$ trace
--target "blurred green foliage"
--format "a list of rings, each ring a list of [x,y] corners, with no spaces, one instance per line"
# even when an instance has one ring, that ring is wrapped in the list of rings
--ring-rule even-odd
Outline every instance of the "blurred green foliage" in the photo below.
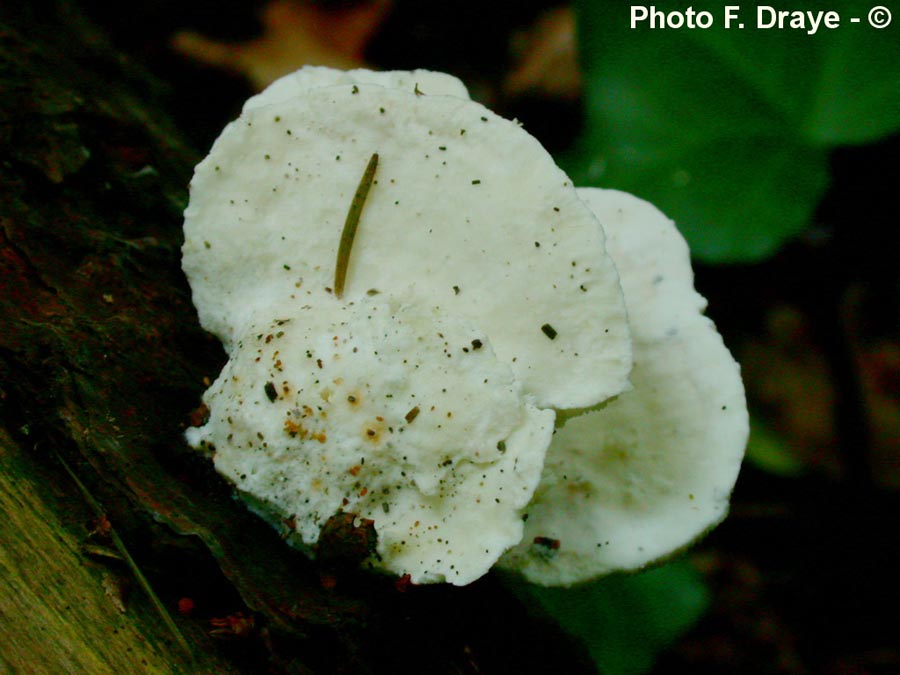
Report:
[[[787,440],[775,432],[764,422],[756,417],[752,417],[750,438],[747,446],[746,459],[759,468],[770,473],[781,476],[799,476],[805,473],[807,467],[791,453]]]
[[[507,583],[530,608],[553,619],[567,632],[582,641],[602,675],[638,675],[650,669],[660,651],[670,645],[702,616],[709,604],[709,594],[701,577],[684,559],[637,574],[609,576],[594,582],[571,588],[546,588],[507,578]]]
[[[715,20],[711,28],[650,29],[648,21],[630,28],[630,5],[591,0],[576,0],[579,40],[585,78],[586,125],[583,134],[571,153],[559,160],[577,184],[625,189],[654,203],[677,222],[697,259],[715,263],[758,261],[774,253],[782,243],[806,229],[829,183],[828,154],[835,146],[873,142],[900,129],[900,15],[891,26],[878,30],[869,25],[866,16],[875,3],[835,0],[828,4],[770,2],[775,9],[838,11],[842,20],[836,29],[819,28],[813,35],[802,29],[756,29],[756,5],[740,8],[745,28],[724,29],[725,4],[721,2],[657,2],[660,11],[708,10]]]
[[[819,27],[814,35],[807,15],[807,29],[757,28],[757,5],[741,5],[740,18],[745,27],[725,29],[725,2],[657,2],[660,11],[708,10],[715,20],[710,28],[650,28],[647,22],[630,28],[631,4],[575,0],[584,82],[585,128],[570,152],[556,158],[577,184],[624,189],[652,202],[678,223],[696,258],[709,263],[745,263],[763,260],[809,227],[829,184],[829,156],[836,147],[876,142],[900,130],[900,15],[888,28],[876,29],[867,22],[868,11],[878,3],[836,0],[828,4],[768,2],[775,10],[837,11],[841,18],[839,28]],[[658,654],[698,621],[710,603],[705,580],[683,558],[640,574],[615,576],[572,589],[548,589],[514,583],[518,595],[582,641],[603,675],[637,675],[650,669]],[[804,471],[772,429],[756,422],[747,458],[767,471],[790,477]]]

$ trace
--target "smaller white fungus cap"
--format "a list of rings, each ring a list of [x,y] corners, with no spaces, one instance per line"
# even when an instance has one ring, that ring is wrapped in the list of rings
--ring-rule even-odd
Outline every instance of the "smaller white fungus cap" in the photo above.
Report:
[[[685,547],[725,517],[750,427],[739,369],[710,320],[702,315],[706,302],[694,289],[688,248],[672,222],[650,204],[628,194],[611,190],[581,189],[579,194],[597,215],[607,232],[607,247],[616,262],[625,293],[634,348],[633,388],[601,408],[571,420],[553,436],[540,485],[530,506],[523,541],[502,558],[500,565],[522,573],[529,581],[544,585],[570,585],[618,570],[635,570]]]
[[[502,553],[522,538],[522,513],[537,485],[554,426],[554,411],[537,409],[522,393],[508,366],[497,359],[484,332],[471,323],[406,306],[364,299],[348,305],[333,299],[317,307],[306,307],[251,328],[237,338],[237,349],[204,398],[210,410],[209,423],[187,435],[192,445],[213,447],[216,470],[275,515],[294,524],[303,544],[314,546],[327,519],[341,511],[374,521],[378,556],[373,565],[420,583],[445,581],[462,586],[485,574]]]
[[[469,99],[468,91],[463,82],[450,74],[422,69],[407,71],[374,71],[366,69],[356,69],[347,71],[321,66],[306,66],[278,79],[261,92],[248,99],[243,106],[244,111],[275,103],[291,100],[314,88],[336,85],[371,84],[420,94],[451,96],[464,99]]]
[[[381,157],[353,245],[344,297],[351,302],[372,290],[473,322],[484,330],[496,352],[539,407],[566,409],[591,407],[619,393],[626,385],[632,357],[622,293],[614,265],[605,251],[602,227],[542,146],[515,123],[500,118],[475,102],[449,96],[432,96],[365,83],[358,74],[354,83],[309,88],[291,99],[251,108],[223,131],[206,159],[196,167],[185,217],[184,265],[203,327],[219,336],[230,353],[234,337],[250,324],[328,299],[344,218],[365,166],[375,152]]]

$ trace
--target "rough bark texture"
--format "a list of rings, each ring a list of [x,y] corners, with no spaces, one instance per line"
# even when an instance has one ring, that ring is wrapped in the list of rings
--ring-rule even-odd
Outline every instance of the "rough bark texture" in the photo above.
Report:
[[[5,516],[0,522],[0,600],[0,672],[57,675],[61,673],[121,674],[126,672],[172,675],[183,673],[237,673],[237,669],[210,648],[193,648],[193,662],[175,645],[171,634],[145,598],[130,588],[127,573],[119,564],[102,564],[100,557],[90,560],[85,553],[91,549],[61,514],[81,513],[87,520],[85,506],[51,485],[52,475],[41,469],[4,432],[0,430],[0,510]],[[200,646],[206,638],[186,624],[193,644]]]
[[[573,646],[533,619],[490,578],[465,589],[396,587],[392,580],[347,574],[326,585],[314,565],[286,547],[277,535],[238,505],[203,460],[188,451],[181,436],[208,378],[215,378],[224,358],[217,344],[200,330],[180,267],[181,217],[195,154],[183,144],[155,101],[160,85],[122,58],[66,3],[35,3],[16,9],[0,9],[0,503],[6,520],[0,528],[0,641],[0,672],[154,672],[406,672],[455,673],[591,671]],[[188,660],[122,562],[88,554],[109,541],[63,464],[67,463],[101,505],[189,642],[195,661]],[[180,598],[195,605],[191,616],[176,613]]]

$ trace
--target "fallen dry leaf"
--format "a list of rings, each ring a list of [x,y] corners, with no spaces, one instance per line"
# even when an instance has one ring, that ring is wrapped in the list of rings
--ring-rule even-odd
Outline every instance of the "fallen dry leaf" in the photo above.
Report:
[[[786,450],[804,466],[839,477],[845,468],[837,451],[838,437],[835,415],[838,393],[835,388],[833,371],[827,356],[811,335],[808,319],[800,310],[789,306],[779,306],[770,310],[766,335],[742,345],[739,356],[749,397],[774,431],[786,441]],[[866,458],[876,483],[885,487],[900,486],[900,345],[887,339],[865,340],[854,334],[852,344],[871,440],[870,456]]]
[[[833,414],[835,395],[827,359],[812,339],[806,317],[793,306],[782,306],[772,309],[767,319],[767,335],[744,345],[739,356],[749,398],[763,411],[774,430],[788,441],[788,449],[802,465],[836,475],[840,473],[840,461],[835,450],[836,432]]]
[[[226,69],[245,76],[256,90],[261,90],[275,80],[305,65],[316,65],[347,69],[365,66],[362,53],[392,5],[392,0],[372,0],[347,7],[331,8],[299,0],[273,0],[264,7],[261,18],[264,33],[257,39],[242,43],[220,42],[191,31],[177,32],[172,39],[172,46],[180,54],[205,64]]]
[[[866,403],[870,412],[872,431],[872,470],[878,482],[883,485],[897,488],[900,484],[900,345],[884,340],[870,345],[858,355],[861,377]]]
[[[519,35],[513,42],[515,65],[505,79],[503,86],[506,94],[513,97],[528,93],[535,93],[556,98],[573,99],[579,97],[581,90],[581,73],[578,65],[574,14],[571,7],[558,7],[545,11],[527,31]]]

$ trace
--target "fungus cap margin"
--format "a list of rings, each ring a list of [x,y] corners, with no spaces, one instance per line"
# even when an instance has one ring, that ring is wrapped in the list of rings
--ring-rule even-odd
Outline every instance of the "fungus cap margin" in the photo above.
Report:
[[[280,78],[272,83],[261,92],[249,98],[244,104],[243,112],[262,106],[290,100],[302,95],[311,89],[342,84],[367,84],[402,90],[421,95],[440,95],[468,99],[468,91],[463,82],[450,74],[422,69],[417,69],[410,71],[374,71],[366,69],[357,69],[346,71],[323,66],[305,66]]]
[[[522,511],[535,490],[553,429],[553,411],[537,409],[521,392],[508,367],[497,360],[484,333],[474,325],[405,306],[366,300],[344,306],[334,301],[255,326],[239,338],[240,346],[203,398],[211,413],[207,424],[188,433],[192,446],[212,448],[216,469],[276,522],[290,522],[303,546],[313,548],[327,519],[342,511],[373,520],[378,537],[374,567],[410,577],[414,583],[445,581],[462,586],[485,574],[503,552],[522,538]]]
[[[601,408],[570,421],[553,436],[542,479],[529,509],[523,541],[501,559],[500,566],[522,573],[528,580],[543,585],[570,585],[615,571],[638,569],[689,544],[724,518],[743,455],[749,427],[745,396],[738,367],[711,321],[702,314],[706,302],[694,289],[688,248],[672,222],[650,204],[628,194],[612,190],[582,189],[578,191],[607,229],[607,247],[618,267],[630,313],[635,362],[631,377],[633,388]]]

